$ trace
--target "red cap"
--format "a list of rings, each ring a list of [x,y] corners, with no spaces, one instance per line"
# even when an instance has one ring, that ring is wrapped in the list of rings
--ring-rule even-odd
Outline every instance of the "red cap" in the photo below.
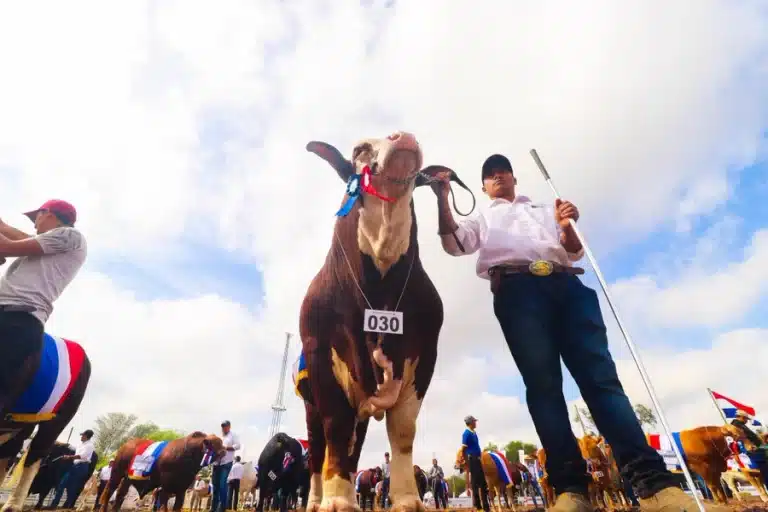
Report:
[[[34,222],[37,214],[42,210],[47,210],[54,214],[64,223],[68,225],[74,225],[77,216],[75,207],[66,201],[56,199],[52,199],[47,201],[37,209],[29,212],[23,213]]]

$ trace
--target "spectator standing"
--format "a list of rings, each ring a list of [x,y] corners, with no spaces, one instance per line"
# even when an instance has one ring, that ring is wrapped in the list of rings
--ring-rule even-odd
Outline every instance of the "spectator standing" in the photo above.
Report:
[[[107,465],[101,468],[98,474],[98,485],[93,510],[97,510],[99,507],[99,499],[106,486],[108,483],[111,476],[111,472],[114,465],[114,459],[110,459]],[[108,503],[110,497],[107,497],[105,501]]]
[[[194,482],[192,495],[190,507],[192,511],[201,510],[202,498],[202,493],[207,490],[208,485],[206,481],[198,474]]]
[[[228,509],[227,496],[227,484],[229,473],[232,467],[234,459],[234,452],[240,449],[240,445],[238,437],[231,430],[231,424],[228,419],[221,423],[223,445],[226,451],[224,455],[220,459],[213,463],[211,481],[213,489],[210,512],[222,512]]]
[[[443,469],[439,466],[436,458],[432,458],[432,464],[428,476],[431,482],[433,497],[435,501],[435,507],[440,510],[442,502],[442,508],[448,508],[447,502],[446,489]]]
[[[384,452],[384,462],[381,466],[382,474],[382,484],[381,507],[384,508],[389,508],[389,498],[390,476],[390,456],[389,452]]]
[[[482,451],[479,443],[479,439],[475,431],[477,420],[474,416],[470,415],[464,418],[466,428],[462,435],[462,447],[464,458],[468,465],[471,484],[471,491],[475,510],[482,508],[485,512],[489,512],[490,508],[488,498],[488,489],[487,484],[481,463],[481,457]]]
[[[94,450],[94,446],[92,441],[93,431],[89,429],[81,433],[81,443],[74,455],[68,455],[62,456],[62,459],[69,459],[73,460],[73,464],[59,483],[55,492],[54,498],[49,507],[53,510],[57,508],[64,492],[66,489],[67,497],[63,506],[64,509],[72,509],[79,493],[76,490],[81,489],[90,474],[89,467]]]
[[[227,500],[231,509],[236,511],[238,508],[240,484],[244,471],[244,466],[241,462],[241,456],[236,456],[228,477],[228,496]]]

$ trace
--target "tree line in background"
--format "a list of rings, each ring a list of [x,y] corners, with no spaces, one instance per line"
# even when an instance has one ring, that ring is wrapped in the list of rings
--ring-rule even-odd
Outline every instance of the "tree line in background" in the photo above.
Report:
[[[173,429],[162,429],[152,422],[136,423],[138,419],[137,415],[118,412],[112,412],[100,416],[95,420],[94,433],[94,448],[99,457],[97,469],[105,465],[120,447],[128,440],[132,438],[142,438],[154,441],[170,441],[184,436],[183,432]]]
[[[657,427],[658,421],[655,413],[653,409],[641,403],[633,404],[634,411],[643,430],[648,432]],[[589,410],[585,406],[580,407],[577,406],[575,415],[573,421],[584,426],[585,433],[598,436],[599,432]]]

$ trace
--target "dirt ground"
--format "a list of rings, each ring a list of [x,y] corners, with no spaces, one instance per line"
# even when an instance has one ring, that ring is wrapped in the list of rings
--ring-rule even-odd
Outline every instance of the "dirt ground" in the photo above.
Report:
[[[734,512],[768,511],[768,503],[761,502],[759,498],[755,498],[748,501],[740,502],[731,499],[728,504]],[[526,511],[543,510],[542,508],[537,509],[530,506],[519,506],[514,509],[518,512]],[[474,512],[473,508],[450,508],[449,512]],[[58,512],[74,512],[74,509],[58,509]],[[32,511],[34,508],[25,506],[24,511]],[[145,512],[152,510],[150,508],[137,509]],[[184,507],[183,512],[191,512],[189,508]],[[241,509],[246,512],[254,509]],[[505,512],[512,512],[511,509],[505,509]],[[436,510],[429,507],[427,510]],[[304,512],[300,509],[295,512]],[[633,511],[638,509],[627,509]],[[87,510],[90,512],[90,506]]]

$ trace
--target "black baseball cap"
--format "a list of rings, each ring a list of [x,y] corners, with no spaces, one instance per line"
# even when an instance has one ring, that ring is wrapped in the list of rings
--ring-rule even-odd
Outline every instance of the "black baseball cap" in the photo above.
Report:
[[[481,180],[484,180],[488,176],[492,175],[493,171],[498,169],[513,172],[513,169],[508,158],[500,154],[493,154],[486,159],[482,166],[482,171]]]

